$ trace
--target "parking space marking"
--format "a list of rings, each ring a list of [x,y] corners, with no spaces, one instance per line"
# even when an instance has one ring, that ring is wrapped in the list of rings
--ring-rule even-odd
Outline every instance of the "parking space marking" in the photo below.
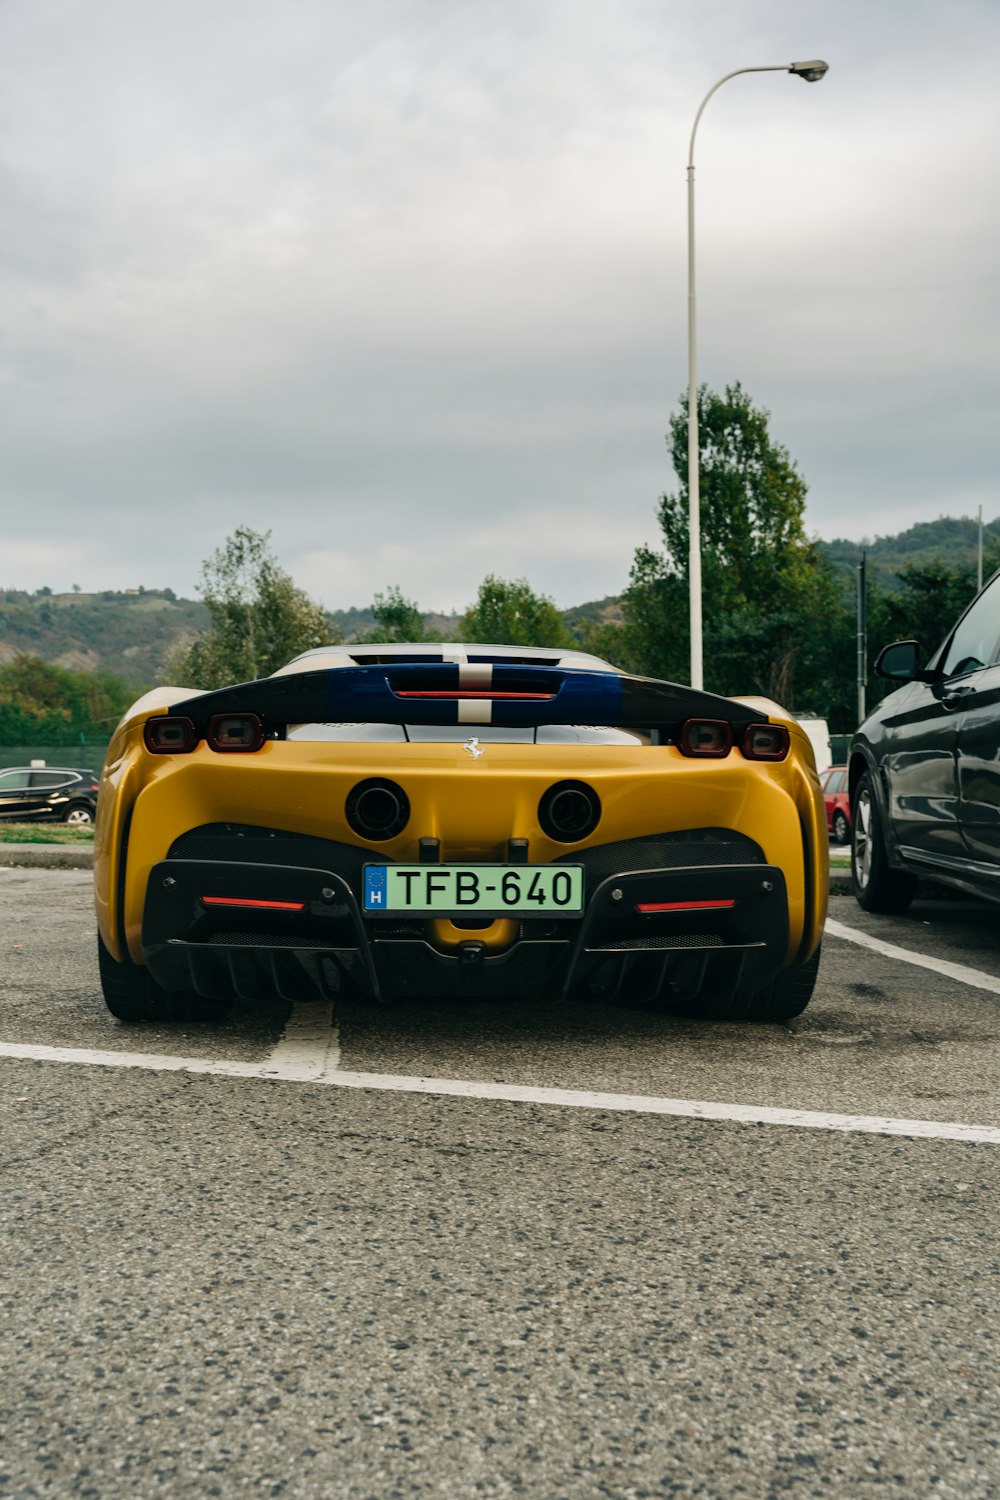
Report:
[[[339,1034],[331,1004],[322,1002],[301,1002],[294,1005],[280,1039],[263,1065],[265,1076],[279,1077],[288,1081],[321,1082],[339,1066]]]
[[[690,1119],[948,1141],[1000,1145],[1000,1127],[876,1116],[861,1116],[770,1107],[529,1086],[492,1082],[328,1070],[320,1077],[304,1077],[300,1057],[276,1058],[277,1047],[268,1059],[256,1063],[166,1055],[100,1051],[0,1042],[0,1057],[37,1062],[210,1075],[339,1088],[380,1091],[674,1117]]]
[[[828,919],[824,929],[829,935],[849,941],[892,959],[930,970],[969,986],[1000,994],[1000,978],[970,967],[919,953],[883,941],[844,924]]]

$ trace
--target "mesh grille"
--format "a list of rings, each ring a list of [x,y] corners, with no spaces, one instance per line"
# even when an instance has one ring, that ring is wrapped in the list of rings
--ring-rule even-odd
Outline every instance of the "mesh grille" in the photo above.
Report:
[[[263,948],[284,948],[308,951],[318,949],[336,949],[339,945],[326,939],[313,936],[303,937],[292,937],[260,932],[238,931],[221,931],[213,934],[208,941],[208,945]]]
[[[588,950],[594,952],[608,952],[622,950],[632,950],[697,949],[726,946],[722,937],[716,934],[683,934],[681,935],[662,935],[646,937],[625,938],[606,945],[600,949]]]

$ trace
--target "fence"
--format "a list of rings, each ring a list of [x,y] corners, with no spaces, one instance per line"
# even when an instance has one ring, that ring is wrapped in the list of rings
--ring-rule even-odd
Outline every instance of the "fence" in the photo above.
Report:
[[[54,746],[48,745],[10,746],[0,745],[0,769],[30,765],[33,760],[42,760],[49,766],[92,770],[99,773],[103,764],[107,744],[101,743]]]

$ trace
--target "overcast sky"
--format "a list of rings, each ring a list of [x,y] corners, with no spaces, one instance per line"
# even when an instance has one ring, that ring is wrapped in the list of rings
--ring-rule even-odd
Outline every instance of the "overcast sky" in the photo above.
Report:
[[[940,515],[1000,514],[997,431],[1000,402],[1000,4],[992,0],[287,0],[7,0],[0,10],[0,586],[164,587],[192,594],[202,560],[241,522],[266,531],[293,578],[330,608],[364,604],[393,582],[427,609],[464,608],[486,572],[525,577],[564,607],[622,590],[636,545],[656,541],[656,496],[674,486],[663,434],[687,379],[685,162],[694,113],[711,84],[735,68],[825,57],[831,73],[816,86],[780,72],[733,78],[709,103],[697,139],[700,378],[717,388],[738,379],[772,413],[771,434],[791,451],[809,485],[808,528],[821,536],[868,537]]]

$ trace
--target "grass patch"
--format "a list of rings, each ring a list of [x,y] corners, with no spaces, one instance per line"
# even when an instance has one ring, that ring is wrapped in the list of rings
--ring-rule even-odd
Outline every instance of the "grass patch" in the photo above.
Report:
[[[41,822],[20,824],[3,822],[0,826],[0,844],[25,844],[92,845],[94,837],[94,825],[70,826],[58,822],[48,823]]]

